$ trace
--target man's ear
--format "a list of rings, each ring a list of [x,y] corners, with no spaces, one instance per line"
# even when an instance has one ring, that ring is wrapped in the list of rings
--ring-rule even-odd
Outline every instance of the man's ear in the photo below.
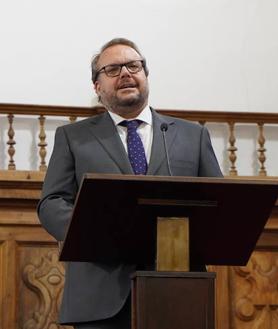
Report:
[[[99,94],[100,90],[99,92],[100,87],[99,83],[97,80],[94,84],[94,89],[97,95],[99,95]]]

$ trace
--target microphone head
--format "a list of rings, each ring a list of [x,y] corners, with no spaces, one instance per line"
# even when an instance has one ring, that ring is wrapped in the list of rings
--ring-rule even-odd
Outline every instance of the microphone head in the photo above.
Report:
[[[160,128],[162,132],[166,132],[168,129],[168,124],[164,122],[164,123],[161,124]]]

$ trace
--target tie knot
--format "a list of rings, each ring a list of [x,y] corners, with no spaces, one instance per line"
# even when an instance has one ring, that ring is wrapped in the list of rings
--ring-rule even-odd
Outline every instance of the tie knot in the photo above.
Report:
[[[135,119],[136,120],[125,120],[119,123],[119,125],[126,127],[129,131],[131,130],[135,130],[135,132],[138,127],[139,127],[142,122],[143,121],[139,120]]]

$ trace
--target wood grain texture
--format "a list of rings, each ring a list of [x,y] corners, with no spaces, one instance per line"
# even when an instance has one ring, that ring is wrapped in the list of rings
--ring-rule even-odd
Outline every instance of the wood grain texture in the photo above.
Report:
[[[63,264],[58,262],[58,251],[56,241],[40,226],[35,209],[38,201],[43,180],[43,176],[31,173],[15,171],[15,176],[6,174],[0,175],[0,329],[56,329],[67,328],[57,325],[57,316],[64,279],[64,271]],[[216,329],[278,329],[278,321],[278,203],[277,203],[260,238],[249,262],[246,267],[229,267],[209,266],[209,270],[217,273],[216,284]],[[8,198],[6,190],[11,192]]]
[[[25,173],[18,173],[9,180],[10,175],[3,174],[0,183],[0,295],[0,329],[54,329],[67,328],[57,324],[57,317],[64,281],[64,268],[62,263],[58,262],[58,249],[56,241],[42,228],[36,214],[36,207],[41,191],[42,179],[36,175],[28,174],[26,179]]]
[[[189,218],[161,217],[157,217],[157,261],[156,263],[157,271],[189,271]]]
[[[260,123],[258,122],[277,124],[278,122],[278,113],[254,112],[221,111],[205,110],[193,110],[185,109],[181,110],[165,109],[155,109],[160,113],[171,116],[194,121],[203,122],[227,122],[250,123]],[[102,113],[106,110],[101,106],[88,107],[60,106],[47,105],[25,104],[0,103],[0,113],[3,114],[26,115],[47,115],[54,116],[77,117],[88,117]]]
[[[246,267],[236,267],[231,270],[231,281],[230,283],[232,287],[230,299],[233,300],[232,309],[232,325],[237,328],[247,329],[251,328],[266,329],[264,328],[273,329],[278,328],[278,252],[254,252]]]
[[[217,272],[216,285],[216,329],[278,329],[278,222],[277,220],[278,208],[276,204],[255,249],[247,265],[242,267],[209,266],[209,271]]]

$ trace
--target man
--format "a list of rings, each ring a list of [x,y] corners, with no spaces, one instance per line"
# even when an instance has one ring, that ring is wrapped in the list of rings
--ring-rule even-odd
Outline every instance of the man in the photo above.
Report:
[[[97,173],[136,174],[190,176],[222,176],[212,148],[209,136],[206,128],[197,124],[160,115],[148,106],[148,70],[145,59],[133,42],[125,39],[113,39],[105,45],[92,61],[92,78],[96,93],[107,111],[103,114],[69,125],[57,128],[54,148],[43,187],[42,198],[38,206],[38,213],[42,224],[59,242],[64,240],[66,228],[69,222],[76,196],[83,174],[89,172]],[[136,265],[118,264],[82,263],[75,262],[66,264],[66,278],[60,316],[61,323],[74,324],[77,329],[107,328],[114,329],[130,329],[130,275],[135,269]],[[161,127],[166,130],[169,156],[169,164],[166,158]]]

